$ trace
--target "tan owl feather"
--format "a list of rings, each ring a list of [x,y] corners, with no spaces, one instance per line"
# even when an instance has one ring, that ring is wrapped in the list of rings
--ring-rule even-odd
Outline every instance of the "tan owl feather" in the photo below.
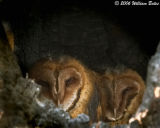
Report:
[[[9,23],[5,21],[3,21],[1,22],[4,30],[7,41],[12,51],[14,51],[14,35],[12,31],[11,27]],[[0,36],[1,36],[1,35],[0,34]]]
[[[145,87],[144,82],[140,76],[139,74],[132,70],[128,69],[123,71],[117,72],[109,72],[102,76],[101,81],[102,84],[100,84],[99,93],[101,98],[100,98],[102,113],[102,120],[106,122],[113,122],[111,123],[112,125],[119,124],[124,124],[128,123],[129,118],[135,113],[140,104],[141,103]]]
[[[92,121],[97,121],[96,113],[95,113],[98,106],[99,105],[98,94],[95,84],[97,80],[96,74],[85,67],[78,61],[70,57],[61,57],[61,58],[57,60],[47,59],[43,59],[36,62],[29,72],[29,77],[35,79],[35,80],[38,84],[42,85],[42,93],[47,97],[53,100],[53,101],[57,106],[62,107],[66,112],[67,110],[70,114],[72,118],[77,117],[78,114],[83,113],[88,114],[91,118]]]

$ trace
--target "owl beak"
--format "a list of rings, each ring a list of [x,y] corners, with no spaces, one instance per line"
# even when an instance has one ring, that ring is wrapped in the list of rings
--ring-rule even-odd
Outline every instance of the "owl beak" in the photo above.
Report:
[[[58,102],[58,107],[60,107],[60,100],[58,98],[57,104]]]
[[[116,117],[117,113],[116,109],[114,107],[114,117]]]
[[[110,120],[111,121],[116,121],[122,118],[122,115],[118,115],[117,113],[117,109],[115,108],[114,107],[113,112],[114,113],[106,114],[106,119]]]
[[[58,94],[57,90],[54,86],[53,90],[56,95]]]

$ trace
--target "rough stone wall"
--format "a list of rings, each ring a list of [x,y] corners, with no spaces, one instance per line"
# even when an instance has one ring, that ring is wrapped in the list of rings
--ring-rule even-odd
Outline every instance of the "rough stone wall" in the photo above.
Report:
[[[103,71],[109,67],[114,67],[118,65],[124,65],[128,67],[137,70],[145,79],[147,65],[149,56],[142,50],[137,42],[118,25],[110,20],[107,14],[102,14],[92,9],[82,8],[75,6],[65,6],[62,8],[54,9],[44,12],[43,8],[38,10],[34,9],[28,12],[25,20],[13,22],[12,24],[14,27],[16,48],[15,52],[19,59],[20,64],[22,65],[24,70],[27,71],[30,66],[38,59],[48,56],[57,57],[63,55],[69,55],[74,57],[82,61],[86,65],[90,68],[97,71]]]
[[[44,98],[41,98],[38,96],[41,88],[31,80],[22,78],[16,59],[7,45],[1,41],[0,44],[1,48],[0,57],[1,55],[0,65],[0,69],[1,73],[0,78],[1,82],[0,89],[0,113],[1,111],[0,127],[5,128],[9,128],[7,127],[14,128],[31,128],[37,126],[41,128],[46,127],[44,128],[50,127],[73,128],[77,127],[78,128],[89,128],[87,127],[95,128],[99,124],[94,124],[89,127],[89,116],[82,114],[77,117],[78,118],[72,119],[70,118],[69,114],[58,108],[56,108],[52,102]],[[144,98],[142,103],[139,109],[139,113],[145,109],[148,109],[149,111],[146,117],[142,121],[141,125],[136,121],[135,121],[128,125],[121,125],[113,127],[115,128],[142,128],[140,127],[149,128],[159,128],[159,104],[160,98],[154,98],[153,91],[153,87],[160,86],[159,75],[159,49],[157,52],[152,58],[149,63],[148,67],[147,80],[147,85]],[[110,128],[111,126],[102,122],[101,122],[99,126],[101,128]]]

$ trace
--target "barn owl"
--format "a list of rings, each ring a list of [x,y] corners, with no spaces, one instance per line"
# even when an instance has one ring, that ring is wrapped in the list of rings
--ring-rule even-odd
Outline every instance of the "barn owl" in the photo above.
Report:
[[[96,73],[88,69],[77,60],[70,57],[62,57],[60,58],[55,60],[46,58],[47,59],[42,59],[36,62],[33,66],[29,71],[29,77],[35,80],[35,82],[41,85],[42,87],[42,91],[41,93],[46,97],[52,100],[57,106],[70,113],[71,117],[77,117],[78,114],[83,113],[88,114],[90,117],[92,121],[97,121],[97,117],[95,111],[97,111],[97,108],[99,104],[97,88],[96,83]]]
[[[100,100],[102,112],[102,120],[106,122],[111,122],[112,125],[119,124],[124,124],[128,123],[128,121],[132,114],[134,114],[139,106],[142,100],[143,95],[145,87],[144,82],[138,73],[130,69],[125,69],[127,70],[116,72],[118,71],[109,72],[105,73],[101,78],[101,80],[100,80],[102,84],[100,84],[99,89]]]

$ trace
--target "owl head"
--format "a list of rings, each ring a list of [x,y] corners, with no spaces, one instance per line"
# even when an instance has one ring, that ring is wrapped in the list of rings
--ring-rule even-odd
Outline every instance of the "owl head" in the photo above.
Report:
[[[143,96],[145,85],[144,87],[144,83],[141,77],[135,71],[128,69],[123,71],[117,72],[109,72],[102,76],[101,79],[101,84],[99,91],[101,103],[103,121],[110,122],[114,122],[127,123],[128,120],[134,112],[136,112],[137,109],[141,102]]]
[[[93,90],[91,74],[79,61],[70,57],[61,57],[61,58],[53,60],[54,59],[48,59],[48,58],[37,61],[29,71],[29,77],[35,80],[35,82],[41,85],[42,86],[42,90],[41,94],[50,99],[59,107],[60,107],[66,111],[70,112],[71,116],[74,117],[81,113],[87,113],[88,110],[86,109],[92,94]]]

